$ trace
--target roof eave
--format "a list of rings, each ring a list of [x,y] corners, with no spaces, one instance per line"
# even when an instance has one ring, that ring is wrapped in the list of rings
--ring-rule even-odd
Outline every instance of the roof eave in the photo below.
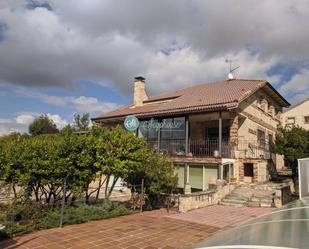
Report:
[[[204,112],[226,111],[238,108],[238,102],[232,102],[230,103],[226,103],[226,106],[209,106],[205,107],[201,106],[198,106],[194,108],[186,109],[185,108],[175,109],[162,111],[158,111],[146,113],[141,113],[131,114],[141,118],[159,117],[157,116],[164,117],[178,115],[182,114],[186,115],[187,114],[199,113]],[[93,121],[97,121],[112,120],[124,119],[127,115],[114,115],[116,116],[98,117],[90,119]]]

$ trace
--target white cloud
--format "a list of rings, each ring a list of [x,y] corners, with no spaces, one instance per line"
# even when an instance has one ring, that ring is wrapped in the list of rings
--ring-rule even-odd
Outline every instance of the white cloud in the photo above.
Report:
[[[23,133],[28,131],[27,130],[28,126],[24,124],[18,123],[17,124],[16,118],[8,119],[10,118],[2,119],[4,118],[0,119],[0,136],[6,134],[13,132],[19,132]]]
[[[81,96],[80,97],[76,97],[71,100],[72,103],[76,109],[77,110],[81,112],[100,113],[98,112],[104,113],[111,110],[116,108],[118,105],[114,103],[108,102],[101,102],[97,99],[93,97],[89,97]]]
[[[305,69],[296,74],[285,84],[280,88],[280,90],[283,94],[291,97],[291,101],[292,103],[296,103],[306,98],[308,98],[309,94],[309,69]]]
[[[15,119],[17,124],[20,124],[29,125],[35,118],[36,117],[30,114],[20,114],[22,115],[18,115]]]
[[[113,83],[124,95],[132,94],[132,78],[137,75],[144,75],[149,80],[151,93],[156,93],[184,86],[226,78],[228,68],[223,59],[231,57],[238,59],[237,63],[241,66],[237,76],[241,78],[266,78],[274,83],[279,81],[281,74],[269,79],[266,73],[270,68],[281,63],[309,60],[309,50],[307,49],[309,37],[307,26],[309,22],[309,1],[282,1],[278,0],[258,1],[239,0],[235,1],[192,1],[180,0],[176,2],[168,0],[138,1],[79,0],[49,0],[54,11],[50,11],[45,8],[25,9],[23,3],[18,4],[18,1],[7,0],[0,4],[0,22],[5,23],[8,28],[4,33],[5,37],[0,43],[0,80],[18,85],[48,87],[74,87],[79,80],[91,80],[104,84]],[[73,101],[49,96],[48,102],[60,105]],[[164,53],[159,51],[169,51]]]
[[[115,109],[118,105],[112,102],[103,102],[98,100],[97,98],[84,96],[66,96],[62,97],[47,95],[49,94],[44,94],[39,92],[29,91],[23,88],[20,88],[15,91],[20,95],[37,99],[45,103],[57,106],[70,106],[75,110],[79,112],[99,113],[103,113]]]
[[[58,129],[62,129],[64,127],[69,123],[59,115],[57,114],[48,114],[46,115],[51,118],[56,125]]]
[[[23,113],[18,113],[12,118],[0,118],[0,136],[6,134],[13,132],[27,133],[28,132],[28,128],[30,124],[33,120],[43,114],[39,113],[33,112],[25,112]],[[64,126],[68,124],[68,122],[58,114],[49,114],[48,112],[47,116],[51,118],[54,122],[56,125],[58,129],[62,129]]]

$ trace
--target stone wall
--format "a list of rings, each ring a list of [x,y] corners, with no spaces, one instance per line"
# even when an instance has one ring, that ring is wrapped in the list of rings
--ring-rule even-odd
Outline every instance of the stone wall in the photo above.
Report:
[[[275,207],[280,208],[284,205],[298,198],[296,197],[295,192],[295,188],[294,183],[292,179],[287,179],[280,187],[276,188],[275,193],[274,201],[275,205]]]
[[[211,205],[218,204],[221,199],[222,199],[232,191],[236,188],[236,184],[230,184],[218,186],[217,185],[217,189],[212,191],[194,193],[186,195],[179,195],[178,198],[178,203],[179,207],[178,208],[179,212],[186,212],[190,210],[196,209],[204,207]]]

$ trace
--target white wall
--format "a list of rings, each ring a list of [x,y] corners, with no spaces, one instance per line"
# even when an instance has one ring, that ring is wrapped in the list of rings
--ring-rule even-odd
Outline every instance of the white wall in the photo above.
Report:
[[[307,123],[306,125],[304,116],[309,116],[309,97],[306,101],[298,105],[296,105],[293,109],[293,107],[282,114],[282,118],[281,122],[284,127],[287,123],[288,117],[294,117],[295,119],[295,124],[299,125],[300,126],[309,131],[309,123]]]

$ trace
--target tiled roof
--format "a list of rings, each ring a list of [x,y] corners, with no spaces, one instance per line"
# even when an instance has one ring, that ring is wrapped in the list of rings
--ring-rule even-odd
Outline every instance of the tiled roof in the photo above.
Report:
[[[237,107],[240,102],[248,97],[259,89],[268,86],[281,102],[282,106],[288,106],[289,104],[267,81],[261,80],[244,80],[236,79],[234,80],[228,80],[194,86],[177,90],[173,92],[164,93],[159,95],[150,97],[147,101],[145,101],[143,106],[135,107],[133,104],[125,106],[104,114],[93,119],[94,120],[118,118],[133,114],[139,117],[145,117],[162,115],[166,115],[195,112],[232,109]]]

